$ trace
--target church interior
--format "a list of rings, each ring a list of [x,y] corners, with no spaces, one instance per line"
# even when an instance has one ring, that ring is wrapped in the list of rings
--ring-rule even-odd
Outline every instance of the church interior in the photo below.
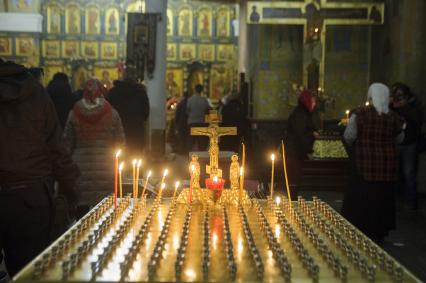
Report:
[[[66,113],[56,113],[65,119],[60,134],[81,174],[73,184],[80,197],[59,233],[49,232],[49,243],[25,256],[22,265],[12,272],[7,231],[15,227],[0,223],[0,283],[13,282],[106,281],[171,282],[426,282],[426,129],[425,118],[426,104],[426,0],[22,0],[0,0],[0,63],[5,66],[11,61],[40,76],[37,82],[56,103],[49,89],[59,73],[65,77],[69,94],[76,97]],[[117,115],[124,142],[97,143],[103,131],[116,133],[92,118],[81,121],[97,137],[79,142],[77,106],[93,102],[97,107],[101,98]],[[8,124],[16,112],[14,104],[3,98],[9,78],[0,65],[0,129],[5,129],[5,141],[13,140],[16,126]],[[7,178],[11,157],[0,155],[0,205],[11,195],[25,191]],[[90,201],[83,199],[85,177],[96,185],[96,178],[106,183],[105,188],[89,188]],[[79,158],[90,158],[86,143],[91,143],[102,158],[81,166]],[[50,188],[55,196],[61,193],[61,182],[52,168]],[[115,105],[112,93],[126,83],[131,90]],[[146,116],[139,101],[125,99],[140,92],[146,96]],[[102,95],[90,99],[92,80]],[[394,222],[377,236],[374,226],[384,226],[387,220]],[[7,219],[9,210],[0,206],[0,219]],[[52,215],[60,214],[60,205],[52,205]],[[30,122],[42,119],[35,109]],[[98,173],[106,167],[109,173],[104,178]],[[137,129],[136,139],[126,135]],[[134,109],[129,119],[122,113]],[[79,156],[75,148],[83,143]],[[69,143],[69,135],[78,140]],[[22,136],[30,141],[31,133]],[[201,116],[203,121],[190,120]],[[33,158],[34,152],[23,158]]]

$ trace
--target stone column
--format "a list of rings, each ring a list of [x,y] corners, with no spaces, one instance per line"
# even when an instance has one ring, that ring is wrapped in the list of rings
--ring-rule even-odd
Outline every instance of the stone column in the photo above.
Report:
[[[248,68],[247,62],[248,58],[247,33],[247,29],[248,29],[246,20],[247,14],[246,9],[247,11],[247,5],[246,1],[240,1],[238,5],[239,9],[238,33],[238,69],[239,73],[246,73]]]
[[[155,159],[161,159],[165,153],[165,140],[166,118],[166,89],[165,85],[166,63],[167,27],[167,18],[166,14],[167,8],[167,0],[145,0],[146,6],[145,12],[150,13],[161,13],[161,20],[157,23],[155,68],[152,79],[149,79],[147,75],[145,75],[148,95],[150,102],[149,133],[149,141],[151,156]]]

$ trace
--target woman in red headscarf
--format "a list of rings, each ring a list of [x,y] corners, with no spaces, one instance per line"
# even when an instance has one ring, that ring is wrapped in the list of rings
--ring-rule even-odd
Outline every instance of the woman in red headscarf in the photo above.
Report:
[[[104,99],[105,90],[100,81],[93,78],[86,82],[83,94],[83,98],[76,103],[70,113],[64,131],[64,136],[73,154],[73,158],[80,168],[82,174],[78,181],[78,191],[80,194],[79,207],[78,211],[80,216],[84,213],[92,206],[98,203],[100,199],[112,192],[113,176],[113,162],[111,162],[112,152],[117,148],[123,146],[125,139],[122,124],[119,116],[115,109]]]
[[[299,96],[298,100],[298,104],[289,116],[287,124],[286,151],[289,185],[293,188],[293,192],[297,189],[302,173],[303,162],[312,152],[313,144],[315,137],[318,136],[317,129],[314,120],[314,116],[316,105],[316,99],[310,90],[303,90]]]

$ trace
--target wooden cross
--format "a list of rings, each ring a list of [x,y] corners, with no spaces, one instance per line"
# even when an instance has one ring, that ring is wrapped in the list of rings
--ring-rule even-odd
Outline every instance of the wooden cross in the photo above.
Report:
[[[304,51],[305,60],[303,66],[303,81],[304,85],[313,90],[319,90],[324,88],[325,52],[325,45],[326,27],[329,25],[366,25],[383,24],[384,18],[384,3],[380,2],[375,3],[351,2],[329,2],[326,0],[302,0],[298,1],[247,1],[247,23],[252,24],[279,24],[304,25],[304,45],[311,54],[309,59],[307,52]],[[316,57],[314,52],[319,53]]]
[[[208,127],[191,127],[191,135],[196,136],[208,136],[210,140],[209,149],[210,164],[206,166],[206,170],[207,174],[210,174],[210,178],[213,178],[215,176],[222,177],[222,171],[219,167],[219,137],[227,135],[237,135],[237,127],[218,127],[221,120],[220,116],[217,111],[211,110],[207,116],[206,114],[205,122],[210,124]]]

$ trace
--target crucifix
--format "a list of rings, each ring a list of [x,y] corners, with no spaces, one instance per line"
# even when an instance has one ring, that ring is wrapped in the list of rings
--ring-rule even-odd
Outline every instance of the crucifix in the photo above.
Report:
[[[220,178],[222,177],[222,171],[219,167],[219,137],[227,135],[237,135],[237,127],[218,127],[221,120],[220,116],[217,111],[211,110],[207,116],[206,114],[205,122],[210,124],[208,127],[191,127],[191,135],[196,136],[208,136],[210,140],[208,153],[209,151],[210,163],[206,167],[206,171],[210,176],[211,179],[216,176]]]
[[[330,2],[327,0],[301,0],[297,1],[247,1],[247,24],[279,24],[300,25],[304,25],[304,47],[303,80],[304,86],[312,90],[321,91],[324,87],[325,51],[326,28],[330,25],[368,25],[383,24],[384,18],[384,3],[380,1],[375,3],[373,2]]]

